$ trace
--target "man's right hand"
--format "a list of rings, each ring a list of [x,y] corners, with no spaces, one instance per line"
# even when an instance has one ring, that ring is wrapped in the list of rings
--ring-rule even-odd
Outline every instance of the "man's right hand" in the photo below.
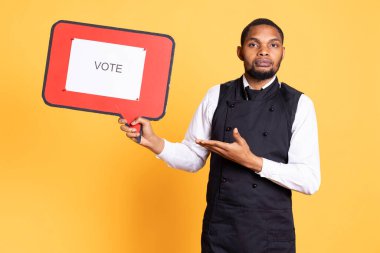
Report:
[[[161,153],[164,147],[164,140],[158,136],[154,133],[151,125],[149,120],[145,119],[141,117],[139,117],[133,121],[128,125],[133,126],[137,124],[141,124],[142,125],[142,129],[143,135],[141,136],[141,140],[139,144],[149,149],[156,154],[157,154]],[[135,142],[137,142],[137,137],[139,137],[140,133],[136,131],[136,129],[135,128],[124,125],[129,123],[124,119],[119,117],[118,123],[121,124],[120,129],[125,132],[126,132],[126,136],[128,137]]]

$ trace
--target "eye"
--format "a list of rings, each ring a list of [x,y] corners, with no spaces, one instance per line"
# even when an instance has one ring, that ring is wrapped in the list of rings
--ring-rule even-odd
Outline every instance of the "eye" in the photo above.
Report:
[[[274,48],[278,48],[279,46],[279,44],[277,43],[271,43],[271,45],[270,46]]]
[[[259,44],[255,43],[252,42],[248,44],[248,47],[258,47],[258,45]]]

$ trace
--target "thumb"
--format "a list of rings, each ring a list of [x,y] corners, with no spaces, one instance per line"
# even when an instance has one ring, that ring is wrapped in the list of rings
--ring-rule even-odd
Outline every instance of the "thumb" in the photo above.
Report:
[[[153,131],[151,126],[150,121],[142,117],[139,117],[130,123],[132,124],[130,125],[134,126],[138,124],[141,124],[144,136],[149,135],[151,135]]]
[[[239,133],[237,128],[234,128],[233,132],[233,136],[237,143],[242,145],[245,144],[245,141],[243,137],[241,137],[240,133]]]
[[[150,121],[142,117],[140,117],[136,118],[133,122],[132,120],[131,125],[141,124],[143,127],[146,126],[150,125]]]

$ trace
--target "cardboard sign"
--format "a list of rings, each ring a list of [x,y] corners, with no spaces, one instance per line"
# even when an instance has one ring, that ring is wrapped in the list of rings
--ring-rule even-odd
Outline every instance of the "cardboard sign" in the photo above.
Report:
[[[153,120],[158,120],[164,116],[167,99],[175,45],[173,38],[168,35],[139,31],[66,21],[59,21],[52,26],[42,97],[47,105],[53,106],[116,115],[123,117],[129,122],[140,116]]]

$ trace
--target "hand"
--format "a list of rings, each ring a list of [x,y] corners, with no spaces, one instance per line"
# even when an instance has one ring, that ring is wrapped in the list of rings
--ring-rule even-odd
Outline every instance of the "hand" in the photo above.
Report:
[[[154,133],[149,120],[145,119],[141,117],[138,117],[138,118],[133,121],[132,121],[130,125],[133,126],[137,124],[141,124],[142,125],[142,129],[143,135],[141,136],[141,140],[139,144],[149,149],[153,152],[157,154],[161,153],[164,147],[164,140],[158,136]],[[126,120],[121,118],[119,118],[118,123],[121,124],[120,129],[125,132],[126,132],[126,136],[128,137],[135,142],[137,142],[137,137],[141,135],[139,134],[141,133],[137,132],[135,128],[126,126],[125,124],[128,124]]]
[[[196,143],[204,147],[210,151],[220,155],[227,159],[228,159],[246,167],[256,172],[260,172],[262,168],[262,158],[255,155],[251,151],[245,139],[241,137],[239,133],[237,128],[234,128],[233,132],[233,136],[236,141],[232,143],[228,143],[219,141],[211,140],[196,140]]]

